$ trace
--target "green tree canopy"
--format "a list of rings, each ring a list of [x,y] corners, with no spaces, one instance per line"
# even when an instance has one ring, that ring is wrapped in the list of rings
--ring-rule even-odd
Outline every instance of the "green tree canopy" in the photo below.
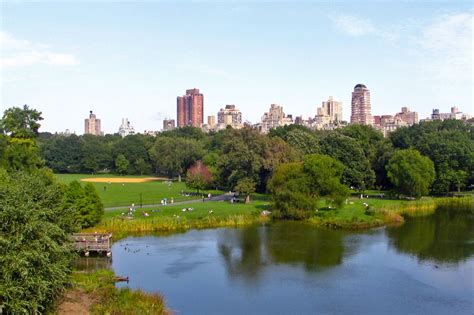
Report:
[[[317,209],[317,202],[320,197],[327,197],[340,207],[342,201],[348,194],[348,188],[340,182],[345,168],[341,163],[328,156],[315,154],[305,156],[304,163],[285,163],[280,165],[275,172],[269,183],[269,187],[271,192],[275,209],[280,212],[281,217],[296,219],[308,217]]]
[[[399,193],[408,196],[420,197],[428,194],[430,185],[431,185],[435,178],[435,171],[433,162],[427,157],[421,155],[417,150],[409,149],[405,150],[400,150],[395,152],[386,167],[387,169],[387,175],[393,185],[395,190]]]
[[[40,127],[39,121],[43,119],[40,114],[42,113],[28,107],[28,105],[24,105],[23,108],[15,107],[10,108],[5,111],[1,120],[0,121],[0,130],[11,136],[13,138],[34,138],[38,135],[38,130]]]
[[[156,138],[155,142],[150,149],[150,157],[155,168],[155,172],[161,174],[165,174],[171,177],[176,175],[180,178],[193,163],[198,160],[204,155],[203,146],[199,141],[193,139],[189,139],[178,137],[171,137],[161,136]]]
[[[130,164],[126,157],[122,154],[119,154],[115,160],[115,166],[116,170],[120,175],[124,175],[127,171],[129,164]]]

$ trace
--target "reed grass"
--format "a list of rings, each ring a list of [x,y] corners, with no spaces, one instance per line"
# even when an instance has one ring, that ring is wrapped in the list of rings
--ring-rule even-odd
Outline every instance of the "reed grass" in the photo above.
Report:
[[[93,314],[115,314],[119,315],[124,314],[171,314],[165,307],[164,299],[161,295],[148,293],[138,290],[132,290],[128,288],[115,288],[115,276],[113,271],[104,269],[89,273],[81,273],[77,272],[73,273],[73,289],[84,291],[90,298],[93,302],[89,311]]]

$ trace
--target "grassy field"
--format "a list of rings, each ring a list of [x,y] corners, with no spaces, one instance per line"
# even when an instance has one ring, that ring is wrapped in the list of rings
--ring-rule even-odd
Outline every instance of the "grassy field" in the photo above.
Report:
[[[260,215],[263,210],[270,210],[270,202],[267,200],[255,200],[248,204],[239,203],[233,204],[223,201],[200,202],[182,205],[137,208],[132,218],[126,217],[127,209],[106,211],[104,218],[98,226],[89,229],[88,232],[110,232],[114,233],[114,238],[120,238],[131,233],[162,232],[168,232],[184,230],[195,228],[206,228],[228,226],[240,226],[265,221],[268,219]],[[185,208],[193,208],[193,211],[181,211]],[[144,211],[150,216],[143,216]]]
[[[153,182],[133,183],[92,183],[95,187],[105,207],[129,206],[133,203],[136,205],[145,204],[159,204],[163,198],[167,198],[169,203],[172,197],[176,201],[190,200],[200,198],[195,196],[188,197],[180,195],[182,191],[193,192],[193,190],[187,188],[184,182],[173,182],[170,184],[165,181],[151,181]],[[120,176],[108,174],[89,175],[83,174],[55,174],[59,181],[63,183],[68,183],[75,180],[79,181],[84,178],[143,178],[151,176]],[[206,191],[206,195],[209,192],[215,195],[220,194],[220,191],[210,190],[212,191]]]

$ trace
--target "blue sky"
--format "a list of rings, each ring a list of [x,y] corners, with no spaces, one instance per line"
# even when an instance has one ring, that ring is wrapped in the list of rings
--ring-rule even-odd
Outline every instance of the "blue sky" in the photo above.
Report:
[[[105,132],[116,132],[123,116],[128,118],[138,131],[161,129],[163,117],[176,117],[176,96],[181,95],[189,88],[200,88],[205,98],[205,116],[214,115],[226,104],[235,104],[243,113],[243,119],[256,123],[272,103],[281,104],[286,114],[314,116],[319,105],[331,95],[343,102],[345,120],[350,118],[350,95],[355,84],[364,83],[371,91],[373,114],[395,114],[403,105],[419,112],[421,118],[428,116],[435,107],[446,113],[454,104],[465,112],[474,113],[473,79],[473,5],[468,1],[440,1],[428,3],[420,1],[382,1],[348,2],[339,1],[273,2],[231,1],[209,2],[85,2],[73,1],[52,3],[15,1],[1,3],[1,109],[27,104],[43,112],[43,131],[63,131],[67,128],[81,134],[88,111],[93,110],[101,120]]]

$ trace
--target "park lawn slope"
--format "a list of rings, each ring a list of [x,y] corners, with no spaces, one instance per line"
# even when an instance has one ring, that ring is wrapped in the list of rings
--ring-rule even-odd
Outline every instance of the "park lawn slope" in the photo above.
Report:
[[[99,195],[101,200],[105,207],[112,207],[129,206],[134,203],[137,206],[141,204],[145,205],[160,204],[162,199],[167,198],[169,203],[172,197],[175,202],[199,199],[201,196],[183,196],[181,192],[195,192],[187,187],[184,182],[166,181],[158,180],[138,183],[115,183],[91,182],[94,186]],[[74,180],[78,181],[89,178],[112,178],[116,179],[125,178],[148,178],[151,176],[120,176],[108,174],[98,174],[94,175],[80,174],[54,174],[61,183],[67,184]],[[221,191],[209,190],[204,194],[210,193],[215,196],[222,193]]]

